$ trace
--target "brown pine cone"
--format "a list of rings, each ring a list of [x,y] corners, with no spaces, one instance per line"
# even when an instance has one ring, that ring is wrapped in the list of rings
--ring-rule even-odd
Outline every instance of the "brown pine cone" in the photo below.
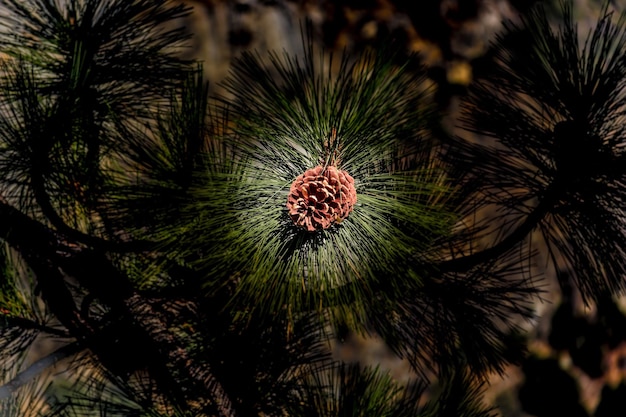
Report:
[[[333,166],[324,167],[319,165],[301,175],[292,183],[287,203],[289,214],[295,224],[310,231],[314,231],[328,228],[335,222],[340,222],[348,216],[357,200],[356,192],[353,179],[347,172],[340,170]]]

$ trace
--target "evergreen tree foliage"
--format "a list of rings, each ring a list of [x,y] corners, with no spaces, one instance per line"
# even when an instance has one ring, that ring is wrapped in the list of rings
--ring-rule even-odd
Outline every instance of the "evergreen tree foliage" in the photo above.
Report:
[[[433,91],[417,58],[392,47],[334,55],[318,48],[310,32],[301,57],[278,52],[245,53],[235,61],[220,96],[211,96],[200,64],[178,58],[188,36],[174,22],[190,10],[165,0],[4,0],[0,8],[0,231],[0,415],[67,416],[467,416],[493,416],[495,411],[480,401],[488,375],[523,357],[520,323],[531,318],[541,288],[529,265],[540,248],[533,237],[539,235],[560,277],[570,267],[577,288],[589,302],[623,292],[624,246],[621,117],[626,66],[621,55],[626,39],[626,13],[615,18],[607,7],[590,33],[578,33],[570,4],[563,4],[563,20],[555,27],[540,6],[508,26],[493,47],[493,69],[473,83],[463,107],[464,136],[448,137],[441,128]],[[400,383],[381,368],[336,360],[329,347],[345,332],[380,337],[394,353],[408,360],[414,379]],[[33,362],[34,347],[43,340],[54,341],[55,351]],[[470,141],[471,133],[487,138],[483,141]]]
[[[562,20],[554,28],[541,7],[534,8],[516,24],[509,23],[493,52],[494,65],[485,77],[473,84],[464,108],[468,129],[494,140],[477,146],[461,139],[453,153],[465,153],[461,158],[471,164],[471,181],[485,196],[482,203],[507,208],[503,216],[513,230],[498,243],[503,251],[534,230],[542,237],[528,242],[533,247],[539,242],[545,246],[560,277],[570,272],[583,296],[590,300],[609,294],[621,294],[624,289],[624,227],[622,223],[623,173],[621,168],[623,127],[621,121],[624,103],[624,65],[622,53],[626,40],[625,13],[617,15],[605,5],[595,26],[586,33],[578,31],[571,4],[564,3]]]

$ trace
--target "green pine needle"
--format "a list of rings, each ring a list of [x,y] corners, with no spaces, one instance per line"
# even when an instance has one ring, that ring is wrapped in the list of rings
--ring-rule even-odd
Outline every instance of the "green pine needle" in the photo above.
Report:
[[[271,68],[263,67],[259,56],[248,54],[235,63],[231,77],[224,85],[232,96],[226,103],[233,123],[232,131],[221,139],[234,152],[240,171],[231,173],[208,172],[206,181],[193,194],[194,207],[201,219],[186,239],[202,253],[195,265],[206,273],[206,287],[209,292],[236,282],[236,304],[243,309],[258,308],[270,315],[286,308],[295,311],[326,308],[330,304],[347,304],[348,300],[337,300],[331,290],[350,284],[356,300],[366,300],[373,295],[372,286],[379,280],[389,280],[398,291],[407,281],[416,279],[410,270],[436,237],[447,234],[453,217],[442,204],[450,192],[433,156],[435,151],[426,133],[431,112],[427,105],[429,89],[425,89],[423,76],[410,71],[407,65],[394,65],[392,55],[368,53],[356,58],[342,56],[336,76],[330,59],[314,65],[311,47],[302,62],[298,57],[271,55]],[[296,227],[288,216],[286,204],[291,182],[299,175],[319,164],[334,164],[354,177],[358,201],[349,217],[325,230],[311,233]]]

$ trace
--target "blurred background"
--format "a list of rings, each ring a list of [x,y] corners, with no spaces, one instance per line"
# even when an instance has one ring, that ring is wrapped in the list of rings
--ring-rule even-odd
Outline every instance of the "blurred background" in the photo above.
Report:
[[[435,99],[441,111],[444,127],[450,134],[461,133],[456,120],[458,105],[472,80],[481,76],[481,69],[489,65],[490,45],[508,19],[515,22],[519,15],[540,2],[555,20],[560,16],[559,1],[513,0],[359,0],[324,1],[299,0],[184,0],[194,11],[182,23],[192,35],[192,46],[183,54],[201,61],[212,91],[224,95],[219,84],[228,74],[232,61],[244,51],[256,51],[262,58],[271,50],[298,55],[303,53],[302,24],[307,21],[311,24],[314,41],[329,51],[355,53],[367,47],[383,48],[390,42],[401,44],[407,55],[412,54],[425,66],[429,81],[436,90]],[[498,414],[505,417],[554,416],[621,416],[626,408],[626,304],[624,300],[606,299],[596,305],[584,305],[574,290],[558,287],[551,277],[554,273],[549,269],[541,270],[541,262],[537,262],[538,273],[545,276],[543,300],[536,305],[536,321],[521,324],[527,333],[520,334],[529,351],[520,363],[509,366],[504,374],[491,376],[485,401],[495,406]],[[347,334],[335,345],[335,354],[343,360],[358,360],[383,366],[399,379],[409,378],[408,368],[402,360],[391,355],[380,341]],[[585,33],[601,11],[605,2],[589,0],[574,0],[575,17],[581,33]],[[626,4],[610,1],[610,7],[621,12]]]

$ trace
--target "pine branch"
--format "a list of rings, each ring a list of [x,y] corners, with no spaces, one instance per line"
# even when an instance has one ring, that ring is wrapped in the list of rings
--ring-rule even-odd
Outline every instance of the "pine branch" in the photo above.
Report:
[[[559,201],[561,184],[560,181],[552,184],[546,189],[537,205],[516,228],[503,239],[499,241],[489,248],[463,256],[437,262],[432,266],[440,273],[468,272],[478,266],[483,265],[498,259],[523,242],[540,224],[545,218],[547,214],[551,212]]]
[[[205,413],[213,409],[218,410],[220,416],[235,416],[236,412],[221,384],[215,377],[209,363],[191,359],[186,349],[187,342],[172,332],[168,321],[155,311],[148,300],[133,289],[128,278],[112,265],[104,254],[84,249],[82,252],[63,259],[59,263],[65,271],[75,278],[98,298],[111,308],[114,313],[120,314],[123,320],[129,320],[138,332],[146,336],[147,344],[144,348],[150,351],[147,357],[159,358],[148,364],[156,377],[160,375],[159,369],[164,368],[168,371],[166,380],[159,380],[163,388],[181,392],[188,408],[193,411]],[[92,346],[97,353],[102,347]]]
[[[58,269],[51,262],[57,257],[56,250],[59,246],[58,238],[47,228],[16,209],[4,203],[0,203],[0,217],[4,218],[0,225],[0,234],[6,242],[20,253],[37,277],[38,285],[44,299],[53,313],[71,332],[75,337],[82,338],[91,333],[91,328],[81,317],[72,295],[66,285],[64,278]]]
[[[16,375],[11,380],[0,387],[0,401],[5,400],[15,393],[20,387],[36,377],[45,370],[53,365],[57,362],[63,359],[71,356],[84,349],[83,343],[74,342],[57,349],[52,353],[36,361],[27,368]]]
[[[183,378],[194,385],[200,384],[204,389],[192,389],[192,393],[217,393],[217,406],[225,416],[236,415],[228,412],[229,404],[226,396],[220,390],[218,383],[212,380],[210,369],[206,370],[206,365],[196,364],[192,366],[179,342],[166,331],[168,325],[160,320],[156,314],[152,312],[147,302],[138,295],[132,293],[127,281],[103,258],[94,254],[79,253],[59,259],[55,249],[61,245],[51,231],[17,210],[5,204],[0,204],[0,214],[7,222],[0,223],[0,234],[4,234],[6,241],[20,252],[36,274],[43,296],[53,313],[70,330],[71,334],[82,340],[97,353],[103,346],[90,345],[88,341],[93,340],[94,329],[84,321],[75,305],[73,297],[67,289],[64,279],[59,271],[48,266],[49,261],[54,260],[82,283],[87,285],[100,298],[118,308],[123,304],[127,317],[135,322],[139,329],[146,332],[154,344],[151,348],[164,355],[169,368],[173,375],[183,371],[190,372]],[[201,403],[200,407],[208,406]],[[177,368],[184,365],[182,369]]]
[[[111,251],[144,251],[155,248],[154,242],[136,240],[124,241],[106,238],[82,231],[67,223],[70,215],[62,210],[68,194],[78,187],[87,187],[89,197],[96,201],[98,184],[102,181],[99,164],[101,155],[90,161],[89,154],[107,137],[102,131],[102,121],[96,123],[89,111],[95,112],[80,101],[68,103],[68,98],[56,99],[47,95],[42,96],[32,65],[20,60],[16,62],[4,62],[2,66],[4,71],[4,88],[9,90],[0,123],[3,128],[2,138],[8,146],[4,151],[11,160],[3,163],[1,169],[10,178],[24,176],[18,183],[10,182],[5,186],[7,199],[13,200],[13,195],[26,184],[38,208],[48,221],[61,233],[75,242]],[[70,161],[66,159],[76,158],[76,148],[86,147],[85,162]],[[29,205],[28,201],[18,200],[18,204]]]
[[[619,52],[626,46],[626,14],[613,15],[607,2],[595,24],[587,33],[580,33],[574,21],[572,3],[563,3],[563,21],[553,24],[541,6],[535,7],[516,24],[509,22],[493,47],[493,65],[488,74],[474,82],[464,103],[463,121],[466,129],[485,138],[482,144],[473,144],[462,138],[457,138],[449,149],[452,163],[461,162],[467,169],[466,180],[484,201],[467,201],[467,207],[491,205],[504,213],[501,218],[508,222],[505,216],[531,211],[518,229],[482,255],[470,255],[467,261],[450,261],[453,268],[483,260],[504,250],[533,230],[541,231],[541,237],[529,243],[543,242],[556,256],[566,261],[585,300],[593,299],[607,292],[620,293],[624,291],[624,250],[626,231],[623,225],[623,147],[624,127],[618,122],[624,114],[624,97],[626,82],[626,67]],[[538,210],[529,209],[525,204],[534,198],[540,198]],[[495,219],[487,218],[476,226],[476,230]],[[471,232],[462,243],[468,244],[472,238]]]
[[[0,316],[0,322],[5,322],[0,327],[6,328],[9,327],[16,327],[20,329],[27,330],[35,330],[46,333],[50,335],[66,338],[70,336],[66,331],[53,327],[51,327],[33,320],[23,317],[19,317],[5,314],[5,315]]]

